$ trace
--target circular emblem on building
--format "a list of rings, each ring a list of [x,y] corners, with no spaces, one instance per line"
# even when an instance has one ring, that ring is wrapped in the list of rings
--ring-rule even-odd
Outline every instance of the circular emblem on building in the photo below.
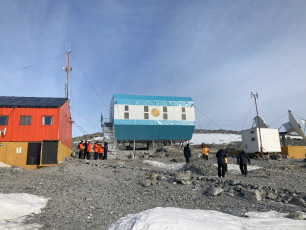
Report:
[[[152,115],[155,117],[159,116],[160,115],[160,111],[156,108],[153,108],[151,111]]]

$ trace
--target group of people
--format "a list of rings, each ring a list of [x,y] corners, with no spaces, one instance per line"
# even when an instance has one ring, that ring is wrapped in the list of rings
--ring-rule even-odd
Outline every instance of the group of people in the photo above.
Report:
[[[81,141],[78,146],[79,154],[79,159],[91,159],[91,153],[93,149],[94,151],[94,160],[101,159],[101,160],[105,160],[107,159],[108,147],[108,143],[106,142],[104,142],[104,144],[97,142],[96,141],[94,145],[92,145],[91,141],[84,141],[86,142]]]
[[[225,173],[227,172],[227,162],[228,152],[222,149],[220,149],[216,154],[217,161],[218,167],[218,177],[225,177]],[[237,158],[237,162],[240,166],[240,170],[242,174],[242,175],[247,176],[248,171],[247,170],[247,163],[251,164],[250,159],[250,158],[247,153],[243,150],[238,154]],[[191,151],[188,143],[184,148],[184,156],[186,159],[186,166],[189,162],[191,157]],[[209,150],[210,151],[208,147],[203,143],[201,144],[202,148],[203,158],[208,161]]]

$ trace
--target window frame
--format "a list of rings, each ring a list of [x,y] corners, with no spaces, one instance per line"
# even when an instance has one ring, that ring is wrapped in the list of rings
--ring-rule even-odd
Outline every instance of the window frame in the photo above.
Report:
[[[129,119],[129,113],[128,112],[124,112],[124,119]]]
[[[186,114],[182,114],[182,120],[187,120],[187,118]]]
[[[45,126],[52,126],[53,124],[53,116],[42,116],[42,125]],[[47,117],[51,117],[51,124],[45,124],[45,118]]]
[[[124,110],[126,112],[130,111],[129,110],[129,106],[127,105],[125,105]]]
[[[6,117],[6,120],[3,121],[6,121],[2,124],[0,124],[0,126],[8,126],[9,115],[0,115],[0,117]]]
[[[31,117],[33,116],[27,115],[21,115],[19,121],[19,126],[31,126]],[[29,118],[29,120],[25,119],[28,118]],[[29,122],[29,123],[26,122],[30,121]]]

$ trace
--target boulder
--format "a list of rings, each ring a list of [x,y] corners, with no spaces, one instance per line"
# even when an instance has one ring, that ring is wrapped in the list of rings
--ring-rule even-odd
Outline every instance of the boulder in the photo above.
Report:
[[[277,195],[274,194],[270,192],[270,194],[269,192],[266,196],[266,198],[273,200],[276,200],[277,199]]]
[[[176,182],[183,184],[187,184],[186,182],[191,180],[191,172],[189,171],[185,171],[187,172],[182,172],[175,174],[175,178]]]
[[[303,207],[306,207],[305,201],[301,198],[299,197],[296,197],[292,198],[289,202],[289,204],[295,205]]]
[[[234,209],[232,210],[231,210],[230,214],[236,216],[241,217],[245,217],[245,215],[246,211],[241,209]]]
[[[244,196],[247,200],[254,201],[260,201],[261,199],[261,192],[258,190],[244,190],[243,192]]]
[[[216,196],[221,195],[221,194],[224,190],[222,188],[218,187],[213,187],[209,188],[208,190],[206,190],[205,194],[208,196]]]
[[[151,184],[151,180],[150,179],[146,179],[142,182],[142,186],[145,187],[149,187]]]

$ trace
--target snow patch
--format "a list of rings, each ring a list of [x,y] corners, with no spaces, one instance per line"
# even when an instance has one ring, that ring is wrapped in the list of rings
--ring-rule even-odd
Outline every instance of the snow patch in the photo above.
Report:
[[[206,133],[208,134],[200,133],[194,133],[190,142],[191,145],[197,145],[202,143],[209,144],[229,144],[230,142],[237,141],[242,141],[241,136],[242,135],[232,134],[223,134],[215,133],[217,134],[211,133]]]
[[[167,164],[156,161],[144,160],[143,163],[149,164],[149,165],[161,168],[164,168],[168,170],[172,170],[176,171],[179,170],[184,167],[185,163],[177,163]]]
[[[227,169],[235,174],[237,174],[241,173],[240,169],[240,165],[236,164],[227,164]],[[247,168],[248,171],[257,170],[261,168],[263,168],[255,165],[248,165]],[[216,165],[215,163],[214,166],[218,167],[217,163]]]
[[[0,168],[8,168],[13,166],[6,164],[2,162],[0,162]]]
[[[200,230],[204,229],[209,230],[217,229],[238,230],[257,230],[270,229],[285,230],[290,229],[301,230],[306,228],[306,221],[300,220],[294,220],[286,218],[286,214],[280,213],[273,211],[261,213],[253,212],[245,213],[250,217],[248,218],[235,216],[217,211],[207,210],[198,210],[182,209],[169,207],[165,208],[158,207],[153,209],[148,210],[135,214],[131,214],[121,218],[110,226],[109,230],[163,230],[161,229],[174,230],[180,229],[189,230]]]
[[[43,226],[36,224],[26,225],[22,224],[26,216],[32,214],[36,214],[40,213],[42,208],[46,206],[48,199],[34,195],[23,193],[12,193],[10,194],[0,194],[0,229],[37,229]]]

